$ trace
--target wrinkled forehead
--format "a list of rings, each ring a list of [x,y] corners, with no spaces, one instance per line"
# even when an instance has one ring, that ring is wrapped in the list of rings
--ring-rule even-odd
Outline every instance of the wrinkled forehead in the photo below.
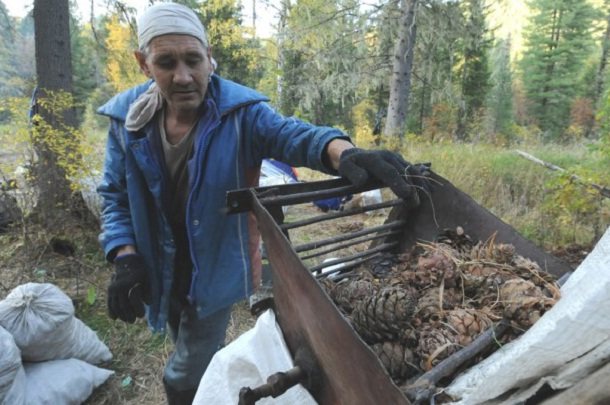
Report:
[[[204,28],[201,22],[195,13],[189,8],[176,3],[159,3],[149,8],[142,14],[138,20],[138,45],[141,50],[145,49],[151,42],[155,38],[166,35],[173,34],[192,37],[198,39],[204,47],[208,46],[207,36]]]
[[[153,38],[149,43],[146,50],[152,55],[167,54],[205,54],[209,48],[205,47],[199,39],[189,35],[179,34],[165,34]]]

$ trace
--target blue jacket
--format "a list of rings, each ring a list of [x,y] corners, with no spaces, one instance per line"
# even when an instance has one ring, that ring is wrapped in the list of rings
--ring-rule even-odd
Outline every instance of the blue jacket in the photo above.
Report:
[[[252,214],[228,215],[224,213],[226,191],[257,185],[262,158],[271,158],[322,171],[329,172],[322,162],[322,154],[327,143],[335,138],[347,138],[343,133],[333,128],[313,126],[293,118],[286,118],[276,112],[265,102],[269,100],[253,90],[213,75],[205,101],[208,108],[199,121],[192,159],[188,162],[189,192],[186,213],[186,223],[193,270],[189,298],[197,310],[199,316],[203,317],[247,297],[253,290],[255,279],[252,269],[260,269],[258,246],[259,238]],[[148,310],[148,322],[154,330],[164,330],[168,315],[175,249],[171,227],[164,213],[166,182],[161,148],[153,121],[137,132],[126,131],[124,121],[130,104],[150,86],[149,82],[118,94],[97,111],[111,118],[102,183],[97,190],[103,198],[101,245],[110,260],[113,248],[132,243],[144,258],[149,270],[151,301]]]

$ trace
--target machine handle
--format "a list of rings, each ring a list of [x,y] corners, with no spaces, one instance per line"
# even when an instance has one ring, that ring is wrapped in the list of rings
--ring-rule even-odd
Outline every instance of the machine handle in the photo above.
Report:
[[[260,399],[271,396],[271,397],[275,398],[286,392],[287,390],[303,381],[307,376],[304,370],[297,366],[287,371],[275,373],[268,377],[267,383],[255,388],[245,387],[240,388],[238,405],[253,405]]]

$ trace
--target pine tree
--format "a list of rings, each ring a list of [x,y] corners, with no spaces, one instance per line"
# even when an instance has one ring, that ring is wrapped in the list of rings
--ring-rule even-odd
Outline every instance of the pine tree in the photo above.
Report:
[[[36,115],[33,119],[32,142],[38,158],[34,167],[34,175],[41,198],[38,203],[37,209],[46,228],[52,232],[56,232],[64,226],[68,218],[66,214],[75,208],[69,205],[72,193],[65,166],[60,163],[60,156],[66,154],[74,164],[78,164],[78,154],[76,150],[78,142],[74,135],[76,124],[76,116],[72,101],[72,91],[73,87],[69,23],[70,17],[68,0],[34,0],[35,46],[36,72],[38,86],[36,101]]]
[[[394,49],[401,13],[399,5],[399,1],[388,1],[380,8],[380,12],[371,14],[369,18],[370,22],[368,37],[370,38],[372,43],[368,53],[368,65],[364,68],[367,73],[367,80],[362,83],[366,86],[366,91],[374,101],[377,108],[376,124],[378,127],[376,132],[381,133],[381,127],[384,121],[387,110],[390,92],[389,91],[389,78],[391,74],[392,63],[392,54]]]
[[[199,12],[203,24],[207,31],[208,40],[212,48],[212,53],[218,64],[217,73],[224,77],[249,86],[255,86],[262,77],[261,65],[258,56],[260,44],[247,29],[242,26],[241,5],[237,0],[209,0],[200,4],[195,10]]]
[[[282,112],[286,114],[296,114],[316,124],[331,124],[349,127],[351,107],[355,104],[355,95],[362,82],[362,70],[363,64],[359,62],[367,50],[361,17],[358,11],[358,2],[354,0],[325,1],[319,0],[299,0],[290,8],[286,26],[283,32],[282,43]]]
[[[8,97],[29,97],[35,85],[34,40],[33,18],[31,13],[19,20],[8,15],[8,10],[0,0],[0,99],[5,99]],[[0,121],[7,118],[5,116],[0,116]]]
[[[14,59],[15,49],[14,47],[16,34],[14,26],[15,22],[8,16],[8,12],[4,4],[0,0],[0,97],[3,98],[18,95],[18,89],[11,85],[11,78],[15,76],[17,72],[17,68],[12,62]]]
[[[475,120],[475,115],[480,112],[486,98],[489,85],[489,71],[487,54],[490,47],[489,33],[486,24],[486,8],[484,0],[468,0],[463,2],[464,12],[463,45],[461,58],[462,63],[461,70],[461,85],[462,101],[458,110],[457,128],[456,135],[458,139],[466,139],[468,124]]]
[[[93,32],[90,26],[86,25],[80,25],[78,20],[71,18],[71,45],[73,72],[74,98],[77,116],[77,120],[81,123],[89,99],[92,93],[101,86],[105,81],[104,73],[105,67],[102,63],[100,52],[100,48],[93,37]]]
[[[459,53],[460,41],[462,37],[461,27],[462,13],[458,2],[433,0],[427,2],[426,7],[420,7],[418,17],[418,38],[415,51],[414,75],[409,130],[428,135],[445,137],[455,132],[455,115],[452,111],[456,110],[459,92],[455,85],[454,68],[458,62],[456,57]]]
[[[596,10],[589,2],[580,0],[530,0],[529,5],[532,12],[525,34],[526,51],[520,64],[526,93],[531,105],[529,110],[541,129],[545,132],[547,139],[558,139],[568,124],[570,115],[570,106],[578,91],[578,81],[584,61],[591,49],[593,43],[592,38],[593,22],[596,17]]]
[[[491,56],[493,68],[490,79],[491,87],[487,101],[487,106],[490,131],[494,136],[498,134],[508,137],[510,133],[510,129],[513,122],[513,103],[512,80],[512,74],[510,62],[510,40],[499,39],[496,43]]]

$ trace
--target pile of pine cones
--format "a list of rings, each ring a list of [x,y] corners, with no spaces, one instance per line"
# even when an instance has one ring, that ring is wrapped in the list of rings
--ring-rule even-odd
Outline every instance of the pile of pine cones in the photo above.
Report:
[[[321,280],[322,286],[364,341],[373,349],[392,378],[399,385],[429,370],[442,360],[469,344],[480,334],[502,319],[510,320],[512,329],[498,342],[498,346],[519,336],[552,307],[559,298],[559,287],[552,276],[544,271],[535,263],[515,253],[514,246],[507,244],[496,244],[493,240],[475,243],[460,228],[441,233],[436,242],[420,244],[407,254],[397,255],[386,254],[347,274],[339,281]]]

